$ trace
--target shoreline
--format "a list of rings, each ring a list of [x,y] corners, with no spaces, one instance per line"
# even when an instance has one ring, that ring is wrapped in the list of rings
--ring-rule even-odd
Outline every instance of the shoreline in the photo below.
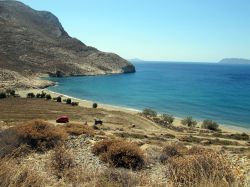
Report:
[[[50,94],[52,98],[55,97],[61,96],[65,98],[71,98],[73,101],[78,102],[79,102],[79,106],[82,107],[92,108],[93,103],[97,103],[99,109],[102,109],[110,111],[119,111],[132,114],[136,114],[140,112],[142,112],[142,110],[134,109],[135,108],[130,108],[119,106],[114,105],[106,104],[101,103],[90,100],[81,99],[57,92],[52,91],[47,88],[42,88],[44,89],[36,89],[18,90],[17,92],[21,97],[25,98],[27,94],[27,93],[32,92],[35,94],[40,93],[43,91]],[[250,129],[249,129],[242,127],[225,124],[220,124],[219,122],[219,126],[222,131],[230,133],[241,133],[245,132],[246,133],[250,133]],[[174,115],[175,121],[174,119],[173,125],[177,126],[181,126],[181,121],[183,118],[175,116]],[[197,119],[198,124],[197,125],[199,128],[201,125],[202,121],[198,120]]]
[[[92,104],[95,103],[97,103],[99,108],[111,111],[113,110],[125,112],[133,114],[137,114],[137,113],[142,111],[140,110],[119,106],[112,105],[95,102],[96,101],[82,99],[74,97],[64,94],[57,92],[52,91],[46,88],[42,89],[34,89],[20,90],[16,92],[22,97],[26,97],[27,93],[32,92],[35,94],[40,93],[43,91],[50,94],[53,97],[61,96],[65,98],[69,98],[73,99],[73,101],[79,102],[79,106],[84,107],[92,108]]]

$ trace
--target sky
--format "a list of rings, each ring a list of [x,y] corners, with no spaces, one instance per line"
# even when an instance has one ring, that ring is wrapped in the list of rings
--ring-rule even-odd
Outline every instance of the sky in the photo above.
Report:
[[[216,62],[226,57],[245,58],[250,59],[250,0],[70,0],[20,0],[24,3],[37,10],[46,10],[51,12],[57,16],[65,29],[70,36],[78,38],[87,45],[95,47],[106,52],[113,52],[127,59],[139,58],[144,60],[171,61]]]

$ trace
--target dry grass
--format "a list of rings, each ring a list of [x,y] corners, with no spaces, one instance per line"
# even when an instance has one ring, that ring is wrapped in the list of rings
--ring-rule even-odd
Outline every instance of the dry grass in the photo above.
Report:
[[[181,141],[186,142],[199,144],[205,141],[208,142],[205,144],[222,145],[236,145],[234,146],[240,145],[240,143],[236,141],[220,139],[218,138],[209,138],[211,139],[205,138],[201,138],[194,136],[191,135],[187,136],[183,136],[178,139]]]
[[[143,152],[135,143],[129,142],[122,140],[104,140],[100,142],[97,142],[94,146],[92,150],[93,153],[100,156],[103,161],[107,162],[112,166],[117,167],[121,167],[135,170],[140,169],[144,166],[145,162],[144,154]]]
[[[42,176],[42,174],[35,171],[31,168],[24,166],[19,165],[17,161],[15,159],[11,158],[3,158],[1,159],[0,160],[0,186],[3,187],[25,187],[29,186],[36,187],[40,187],[48,185],[50,185],[49,182],[46,177]]]
[[[249,139],[249,135],[245,133],[241,133],[229,134],[215,133],[214,132],[212,136],[215,137],[225,138],[229,139],[242,140],[248,141]]]
[[[93,166],[86,163],[81,166],[78,166],[65,172],[64,177],[59,181],[63,181],[60,186],[79,186],[90,187],[94,186],[99,187],[132,187],[136,186],[153,187],[163,187],[167,186],[166,184],[162,184],[158,181],[154,181],[150,178],[148,174],[144,172],[135,172],[130,170],[119,168],[112,168],[101,170],[98,168],[93,167]]]
[[[164,147],[160,156],[160,161],[161,163],[165,163],[172,157],[176,157],[184,155],[186,153],[187,149],[185,146],[179,143],[171,143],[173,144],[169,144]]]
[[[123,127],[127,127],[131,125],[131,124],[135,124],[137,128],[144,129],[158,129],[159,127],[155,125],[151,122],[140,116],[124,112],[118,111],[109,111],[99,108],[94,109],[77,106],[73,107],[69,105],[64,104],[49,100],[37,99],[15,98],[8,98],[0,100],[0,105],[4,110],[1,111],[0,116],[1,121],[26,121],[36,119],[53,120],[57,120],[58,116],[65,115],[70,117],[70,121],[74,121],[83,122],[87,121],[90,124],[94,124],[94,118],[103,120],[104,124],[104,128],[110,128],[109,124],[114,124],[113,127],[119,125]]]
[[[11,153],[20,146],[20,142],[19,137],[16,132],[13,128],[9,128],[0,132],[0,158],[5,156],[9,154],[13,154]]]
[[[165,162],[167,166],[167,170],[166,174],[170,182],[174,186],[232,186],[238,182],[234,173],[234,169],[231,167],[232,165],[223,155],[215,152],[211,150],[197,147],[192,148],[183,152],[184,153],[179,155],[178,148],[174,149],[172,146],[171,149],[172,149],[178,152],[172,156],[170,155],[167,161]]]
[[[114,144],[114,141],[110,140],[103,140],[99,142],[98,142],[94,145],[92,149],[92,153],[94,153],[96,155],[100,155],[107,152],[109,147],[110,147],[113,142]],[[115,140],[118,141],[120,140]]]
[[[75,123],[69,123],[65,125],[64,124],[63,128],[68,134],[78,136],[84,134],[89,136],[93,136],[94,134],[94,130],[93,128],[86,125],[79,124]]]
[[[147,174],[143,172],[137,173],[139,172],[134,172],[130,170],[122,169],[118,169],[112,168],[114,169],[108,169],[103,172],[100,176],[98,182],[98,186],[106,187],[110,186],[115,187],[126,187],[145,186],[151,187],[154,186],[166,186],[166,184],[164,185],[157,184],[157,182],[155,181],[153,182]]]
[[[53,154],[52,153],[51,160],[51,169],[55,175],[59,178],[62,178],[68,171],[76,166],[74,155],[67,149],[66,148],[64,145],[59,145],[61,146],[56,147]]]
[[[47,122],[40,120],[34,120],[29,122],[28,122],[18,126],[14,127],[14,129],[19,137],[20,143],[29,145],[32,149],[34,149],[38,151],[43,151],[54,147],[59,143],[63,141],[67,138],[67,133],[61,129],[61,128]]]

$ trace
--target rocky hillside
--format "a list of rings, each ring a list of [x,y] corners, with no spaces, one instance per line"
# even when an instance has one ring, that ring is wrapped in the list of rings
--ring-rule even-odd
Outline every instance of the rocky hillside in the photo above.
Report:
[[[117,73],[126,73],[135,72],[134,66],[114,53],[105,53],[100,51],[95,48],[87,46],[79,40],[70,37],[64,29],[56,16],[49,12],[45,11],[37,11],[27,6],[20,2],[14,1],[0,1],[0,68],[7,70],[16,72],[22,76],[26,77],[32,75],[48,74],[52,76],[86,75],[110,74]],[[10,76],[14,76],[13,72]],[[1,77],[0,81],[4,81]]]

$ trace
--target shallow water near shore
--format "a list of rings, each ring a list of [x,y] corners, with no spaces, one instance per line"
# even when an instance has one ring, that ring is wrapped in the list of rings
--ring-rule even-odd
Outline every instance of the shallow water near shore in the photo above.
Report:
[[[208,63],[168,63],[146,62],[144,63],[135,63],[137,72],[133,74],[110,75],[100,76],[71,77],[61,78],[50,78],[50,80],[57,82],[57,85],[49,88],[49,90],[62,93],[70,96],[102,103],[138,109],[151,108],[161,113],[168,113],[179,117],[192,116],[198,120],[207,119],[212,119],[220,123],[243,127],[250,128],[250,65],[231,65]]]

